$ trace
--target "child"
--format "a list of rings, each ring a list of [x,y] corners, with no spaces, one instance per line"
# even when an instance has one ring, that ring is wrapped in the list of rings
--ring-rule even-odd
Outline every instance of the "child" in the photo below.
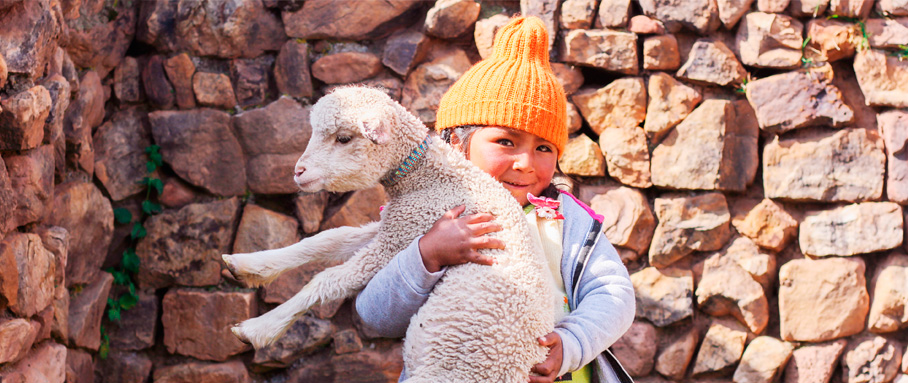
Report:
[[[568,193],[560,193],[551,182],[567,139],[566,122],[566,98],[549,65],[547,35],[541,20],[534,17],[518,17],[501,29],[496,36],[493,56],[472,67],[450,88],[441,101],[437,115],[436,130],[455,147],[463,151],[469,160],[499,181],[525,208],[532,231],[537,232],[565,306],[560,308],[555,331],[539,339],[539,343],[550,348],[548,359],[534,367],[530,382],[621,382],[625,373],[606,349],[630,327],[635,313],[634,291],[627,272],[615,250],[601,235],[601,218]],[[385,337],[402,337],[412,317],[426,300],[434,285],[444,275],[444,267],[469,262],[491,265],[493,260],[478,253],[479,248],[502,248],[502,242],[484,234],[501,230],[489,213],[460,217],[466,208],[460,206],[449,211],[372,279],[356,300],[356,309],[366,327]]]

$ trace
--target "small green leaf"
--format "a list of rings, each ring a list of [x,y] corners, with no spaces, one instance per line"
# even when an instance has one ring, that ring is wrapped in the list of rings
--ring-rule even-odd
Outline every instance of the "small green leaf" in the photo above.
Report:
[[[147,200],[146,200],[142,202],[142,209],[146,214],[151,215],[159,213],[163,210],[160,204]]]
[[[99,348],[98,352],[101,359],[105,359],[108,357],[109,351],[109,338],[106,334],[102,334],[104,335],[102,342]]]
[[[138,302],[138,297],[134,295],[128,295],[120,296],[119,302],[119,306],[124,310],[129,310],[136,306]]]
[[[158,145],[149,145],[149,146],[145,148],[145,152],[149,154],[159,152],[160,146]]]
[[[157,169],[157,165],[156,163],[152,161],[148,161],[147,163],[146,161],[146,169],[148,173],[152,173],[153,172]]]
[[[139,239],[144,238],[147,234],[146,230],[139,222],[135,223],[131,232],[130,235],[132,239]]]
[[[162,164],[162,156],[160,153],[156,152],[155,153],[151,153],[149,156],[151,160],[157,164],[159,166],[163,165]]]
[[[120,224],[124,224],[128,223],[132,220],[132,216],[131,212],[127,209],[123,208],[116,208],[113,210],[115,218],[115,221]]]
[[[129,272],[134,273],[138,273],[140,261],[134,250],[130,248],[123,252],[123,257],[121,263],[124,269]]]
[[[114,271],[112,274],[114,278],[114,283],[120,285],[127,285],[131,281],[129,275],[121,271]]]
[[[156,178],[152,178],[151,180],[150,178],[149,185],[153,187],[154,187],[158,194],[159,195],[163,194],[163,181],[160,179]]]
[[[109,320],[114,321],[119,321],[121,318],[120,313],[121,315],[121,312],[119,306],[110,306],[109,310],[108,311],[108,316]]]

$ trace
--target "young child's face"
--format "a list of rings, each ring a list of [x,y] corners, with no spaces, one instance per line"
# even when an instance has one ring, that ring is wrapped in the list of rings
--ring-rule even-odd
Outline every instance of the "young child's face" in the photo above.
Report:
[[[527,192],[537,196],[550,184],[556,168],[557,156],[557,149],[552,143],[530,133],[501,127],[485,127],[478,130],[473,134],[469,144],[469,160],[497,180],[524,206],[528,203]]]

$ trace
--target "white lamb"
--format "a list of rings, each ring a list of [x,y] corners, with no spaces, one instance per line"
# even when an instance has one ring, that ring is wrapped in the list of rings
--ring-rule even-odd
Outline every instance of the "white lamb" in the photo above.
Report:
[[[496,259],[495,266],[466,264],[449,268],[409,325],[404,343],[404,363],[412,382],[527,382],[531,366],[544,360],[549,349],[537,344],[537,338],[553,331],[555,298],[551,287],[554,282],[545,265],[540,244],[531,237],[528,223],[517,201],[496,180],[473,165],[448,144],[428,134],[428,130],[413,114],[379,90],[362,87],[345,87],[321,98],[310,111],[313,133],[305,153],[297,160],[295,181],[306,192],[325,190],[336,192],[365,189],[382,182],[390,199],[381,214],[381,221],[358,228],[345,227],[328,230],[285,248],[223,257],[233,275],[251,285],[265,285],[286,270],[317,259],[340,259],[346,262],[319,273],[291,299],[262,316],[242,322],[232,329],[237,336],[260,349],[280,337],[297,318],[316,304],[355,295],[385,265],[448,210],[459,205],[466,205],[465,215],[489,211],[504,230],[491,234],[505,243],[505,250],[485,249],[480,252]],[[408,172],[404,165],[402,175],[393,173],[410,156],[417,159]]]

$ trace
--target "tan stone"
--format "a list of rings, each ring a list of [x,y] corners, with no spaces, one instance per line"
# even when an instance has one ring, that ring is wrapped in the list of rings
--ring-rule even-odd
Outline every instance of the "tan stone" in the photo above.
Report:
[[[681,195],[670,194],[656,199],[654,203],[658,222],[649,251],[650,264],[657,267],[664,267],[678,260],[695,251],[707,251],[720,249],[730,237],[730,230],[729,225],[730,215],[724,195],[714,192],[689,197]]]
[[[871,282],[873,286],[872,302],[868,319],[868,330],[877,333],[889,333],[908,327],[908,284],[904,283],[908,280],[908,256],[899,250],[891,254],[879,264]]]
[[[4,369],[0,376],[5,382],[9,380],[14,383],[64,383],[66,375],[66,361],[67,349],[65,346],[52,342],[44,342],[33,349],[23,358],[17,363]]]
[[[784,12],[789,5],[790,0],[757,0],[757,9],[762,12],[773,13],[780,13]]]
[[[806,344],[794,351],[790,361],[785,368],[784,383],[828,383],[833,374],[839,358],[843,352],[847,342],[846,340],[837,340],[837,341],[815,344]]]
[[[784,264],[779,270],[779,303],[780,331],[782,340],[819,342],[853,335],[863,330],[866,316],[869,309],[869,297],[866,290],[865,265],[862,259],[855,257],[849,258],[832,258],[817,260],[797,259]]]
[[[717,0],[718,16],[723,25],[727,29],[732,30],[741,18],[743,16],[749,11],[754,0]]]
[[[660,346],[656,357],[655,368],[660,374],[674,380],[681,380],[685,376],[689,364],[693,357],[698,345],[699,337],[699,333],[696,328],[692,327],[677,330],[672,332],[675,336],[668,336],[660,338]]]
[[[792,354],[794,347],[791,343],[785,342],[769,336],[761,336],[756,338],[749,343],[742,356],[741,361],[734,374],[734,383],[769,383],[777,381]]]
[[[623,128],[628,129],[637,127],[646,118],[646,87],[642,78],[636,77],[629,77],[616,80],[605,87],[597,89],[589,88],[580,90],[572,96],[572,100],[576,105],[594,132],[599,135],[607,128]]]
[[[233,253],[250,253],[258,251],[281,248],[294,244],[300,240],[299,234],[297,232],[298,224],[295,218],[266,209],[250,203],[245,206],[233,245]]]
[[[54,153],[51,145],[44,145],[39,148],[22,152],[18,155],[10,155],[5,159],[10,185],[15,192],[16,207],[12,209],[13,217],[12,226],[22,226],[27,224],[44,220],[53,207],[54,193]]]
[[[580,68],[572,65],[557,63],[551,63],[551,67],[558,81],[564,89],[566,95],[572,95],[583,85],[584,77]]]
[[[703,260],[701,273],[705,274],[714,268],[719,268],[730,263],[735,263],[745,271],[768,292],[773,288],[777,273],[777,264],[776,255],[762,250],[752,241],[745,237],[735,237],[724,247],[717,252],[711,254]],[[698,274],[699,263],[694,265],[694,273]]]
[[[35,335],[32,331],[29,321],[21,318],[13,318],[0,322],[0,363],[16,362],[31,346],[35,339]]]
[[[827,13],[831,15],[836,15],[842,17],[847,17],[861,19],[866,19],[869,15],[874,2],[871,0],[829,0],[829,7]]]
[[[825,12],[829,4],[829,0],[791,0],[788,12],[795,17],[806,17],[817,18]]]
[[[113,236],[114,214],[110,202],[93,183],[74,181],[56,186],[53,211],[45,223],[62,227],[68,231],[70,237],[66,267],[66,286],[89,283],[94,280],[104,261],[104,257],[99,255],[106,254]]]
[[[480,4],[472,0],[437,0],[435,4],[426,14],[425,29],[427,34],[444,39],[452,39],[465,34],[473,27],[480,13]]]
[[[904,205],[908,205],[908,112],[901,110],[887,110],[877,116],[879,131],[883,138],[885,144],[887,159],[886,184],[886,193],[888,200]]]
[[[182,53],[168,59],[163,62],[163,67],[168,78],[174,87],[176,104],[181,109],[190,109],[196,107],[196,103],[194,94],[192,80],[197,68],[186,53]]]
[[[69,308],[68,325],[69,343],[75,346],[97,351],[101,344],[101,335],[100,331],[102,319],[111,287],[114,279],[109,273],[102,271],[86,286],[78,293],[71,297]]]
[[[824,126],[839,127],[847,125],[854,121],[854,112],[844,101],[841,91],[831,83],[833,72],[828,65],[815,70],[789,72],[764,78],[750,82],[746,88],[747,99],[753,107],[761,129],[768,132],[779,134],[807,126]]]
[[[654,185],[670,188],[743,191],[752,181],[758,165],[757,145],[758,132],[750,126],[736,123],[736,116],[734,104],[723,100],[706,100],[670,132],[663,141],[653,149],[652,159],[653,179]]]
[[[623,186],[609,186],[590,200],[590,205],[592,209],[603,216],[603,231],[611,244],[628,248],[641,255],[648,249],[655,226],[655,219],[645,195],[639,190]]]
[[[696,359],[692,372],[694,376],[713,373],[723,373],[730,370],[738,363],[741,358],[748,335],[747,330],[735,322],[717,321],[711,324],[705,335]]]
[[[294,39],[288,39],[281,48],[276,58],[274,72],[274,76],[277,87],[280,93],[292,97],[311,97],[313,94],[313,87],[310,74],[308,50],[310,46],[305,42],[301,42]]]
[[[776,137],[765,145],[763,151],[763,185],[766,198],[778,198],[794,200],[808,200],[828,202],[846,202],[876,200],[882,196],[885,167],[885,155],[883,151],[883,141],[875,131],[848,128],[837,131],[823,130],[810,130],[780,137]]]
[[[561,0],[519,0],[520,14],[524,16],[534,16],[539,18],[543,23],[548,33],[549,52],[552,48],[558,34],[558,26],[557,13]]]
[[[13,313],[26,318],[39,313],[51,304],[54,296],[54,282],[55,266],[54,255],[49,251],[45,249],[39,236],[35,234],[11,233],[0,244],[0,252],[5,253],[2,258],[13,257],[18,271],[18,292],[14,294],[8,294],[6,298],[10,298],[9,307]]]
[[[814,257],[835,256],[848,256],[892,249],[901,246],[903,238],[903,220],[901,206],[891,202],[866,202],[825,210],[809,211],[801,222],[799,233],[799,244],[803,253]]]
[[[22,150],[35,148],[40,145],[44,137],[44,124],[50,112],[52,101],[48,90],[39,84],[27,90],[4,98],[0,102],[0,150]]]
[[[657,334],[654,326],[646,322],[640,321],[635,321],[625,334],[614,343],[611,347],[612,352],[629,374],[634,377],[640,377],[648,375],[652,371],[654,364],[654,359],[657,349]]]
[[[577,132],[582,128],[583,122],[583,118],[576,106],[570,101],[566,103],[566,114],[567,120],[566,122],[568,134],[573,134]]]
[[[597,5],[600,4],[595,0],[564,0],[561,4],[559,24],[561,29],[590,29],[593,24],[593,20],[596,16]],[[624,13],[626,18],[627,12]],[[625,1],[628,5],[630,3]],[[601,26],[597,26],[599,29]]]
[[[198,72],[193,75],[193,90],[198,101],[199,105],[225,109],[229,109],[234,108],[237,104],[236,97],[232,85],[228,76],[222,73],[214,73]]]
[[[732,222],[739,233],[753,240],[753,242],[762,247],[777,252],[785,248],[791,240],[797,234],[798,222],[786,211],[782,205],[770,199],[765,199],[747,213],[746,217],[742,220]]]
[[[599,138],[599,145],[606,162],[609,175],[624,184],[641,188],[647,188],[651,186],[650,157],[645,133],[643,129],[638,127],[610,127],[602,131]]]
[[[472,66],[465,52],[459,49],[455,50],[441,53],[440,56],[428,62],[421,64],[408,75],[403,89],[400,103],[424,123],[431,127],[434,126],[437,108],[443,95],[454,82],[458,79]]]
[[[561,169],[565,174],[583,176],[605,176],[605,159],[600,148],[594,141],[584,134],[581,134],[573,138],[570,138],[565,146],[563,156],[557,161]]]
[[[164,332],[164,344],[169,352],[204,360],[223,361],[249,349],[249,345],[240,342],[230,331],[231,326],[257,314],[255,295],[251,292],[209,292],[179,288],[170,290],[164,295],[162,320]]]
[[[705,35],[716,30],[720,25],[719,14],[716,2],[704,0],[677,1],[669,0],[642,0],[638,2],[644,14],[662,21],[670,32],[676,32],[682,27],[689,30],[694,31],[701,35]]]
[[[55,174],[59,176],[65,172],[66,142],[64,130],[64,124],[66,113],[71,101],[71,84],[61,75],[56,73],[46,78],[40,83],[49,91],[52,102],[51,109],[45,124],[44,131],[44,142],[51,144],[54,149],[53,151]]]
[[[660,35],[667,33],[665,27],[659,20],[643,15],[637,15],[630,18],[627,27],[628,31],[633,32],[639,35],[655,34]]]
[[[206,364],[196,362],[192,362],[157,368],[154,372],[153,379],[154,383],[181,383],[185,382],[204,383],[249,383],[252,381],[247,370],[242,361],[238,360],[234,360],[226,363]]]
[[[841,360],[845,382],[849,383],[870,382],[891,382],[899,372],[899,367],[902,355],[902,346],[899,342],[875,335],[866,335],[850,341]]]
[[[564,35],[559,50],[561,61],[577,65],[593,67],[629,75],[636,75],[639,71],[639,67],[636,35],[632,33],[607,30],[571,30]]]
[[[649,102],[646,108],[646,119],[644,123],[644,129],[649,137],[658,142],[668,131],[686,118],[702,99],[699,91],[676,80],[668,74],[656,72],[649,78],[648,89]]]
[[[494,37],[497,32],[497,30],[505,25],[510,21],[510,17],[504,14],[497,14],[487,18],[476,20],[474,32],[474,40],[478,51],[483,59],[489,57],[493,51],[493,47]]]
[[[235,198],[211,202],[190,204],[178,210],[168,210],[149,218],[144,222],[148,234],[138,242],[136,252],[140,260],[140,270],[138,274],[138,285],[143,288],[161,288],[173,285],[196,286],[217,285],[221,279],[221,255],[229,253],[239,213],[240,201]]]
[[[635,289],[636,313],[637,318],[645,318],[657,326],[664,327],[693,315],[693,276],[690,270],[671,268],[660,270],[654,267],[648,267],[631,275],[631,280]]]
[[[857,54],[854,61],[854,68],[860,87],[864,94],[868,106],[889,106],[899,108],[908,107],[908,61],[902,61],[880,50],[874,49],[866,49]]]
[[[714,316],[732,315],[747,326],[750,331],[755,334],[761,334],[769,322],[769,305],[762,286],[746,271],[733,261],[720,266],[705,269],[695,292],[698,306],[702,311]]]
[[[723,86],[736,85],[742,83],[746,76],[747,72],[731,50],[723,41],[702,39],[694,43],[687,55],[687,59],[677,73],[678,77],[692,81]],[[683,49],[680,56],[685,57]]]
[[[803,36],[802,38],[803,24],[796,19],[785,15],[759,12],[751,12],[744,17],[739,27],[735,40],[741,62],[746,65],[762,68],[795,68],[801,64]]]
[[[855,24],[829,19],[822,18],[810,20],[807,25],[807,37],[809,40],[804,50],[804,57],[814,62],[830,62],[853,56],[856,50],[856,44],[860,41],[856,38],[860,33]]]
[[[628,22],[631,6],[631,0],[602,0],[599,4],[595,25],[596,29],[611,28],[623,28]]]
[[[643,70],[677,70],[681,65],[677,39],[672,35],[664,35],[648,37],[644,39],[643,48]]]

